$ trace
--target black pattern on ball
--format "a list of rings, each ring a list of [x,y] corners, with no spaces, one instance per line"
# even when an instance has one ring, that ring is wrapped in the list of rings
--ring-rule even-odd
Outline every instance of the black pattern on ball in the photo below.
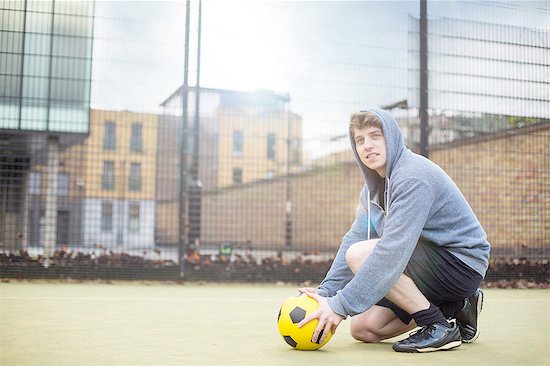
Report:
[[[296,342],[289,336],[284,336],[284,340],[291,346],[295,348],[297,346],[297,342]]]
[[[304,319],[306,315],[306,310],[303,309],[297,306],[291,311],[289,315],[293,323],[294,324],[298,323]]]
[[[281,314],[282,309],[280,309],[278,315],[277,322],[279,322]]]
[[[320,340],[324,333],[324,328],[319,334],[319,335],[316,341],[314,342],[318,344],[322,343],[320,341]]]

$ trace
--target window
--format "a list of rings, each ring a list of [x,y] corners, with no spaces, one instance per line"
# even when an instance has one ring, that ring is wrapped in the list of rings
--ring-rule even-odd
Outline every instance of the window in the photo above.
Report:
[[[63,245],[67,245],[71,239],[69,234],[71,229],[70,222],[71,216],[70,211],[64,210],[58,210],[57,215],[57,223],[56,232],[57,242]]]
[[[41,193],[41,173],[37,172],[30,172],[29,176],[28,189],[29,194],[36,195],[42,194]]]
[[[102,202],[101,209],[101,229],[102,231],[111,232],[112,230],[113,216],[113,204],[110,202]]]
[[[242,184],[242,168],[233,168],[233,184]]]
[[[129,216],[128,229],[129,231],[134,233],[139,232],[140,226],[140,207],[139,203],[130,203],[129,208]]]
[[[290,163],[300,165],[301,163],[301,150],[300,141],[298,138],[294,138],[290,140]]]
[[[129,184],[129,190],[132,191],[140,191],[141,189],[141,163],[131,163],[130,171]]]
[[[107,190],[114,190],[115,183],[115,179],[114,162],[112,161],[104,161],[103,169],[102,182],[102,189]]]
[[[276,135],[273,133],[269,133],[267,136],[267,158],[271,160],[274,160],[276,155]]]
[[[140,123],[134,123],[131,127],[131,131],[130,150],[133,152],[143,152],[142,130],[142,124]]]
[[[116,126],[114,122],[105,122],[104,129],[103,149],[106,150],[116,150]]]
[[[242,131],[234,131],[233,134],[233,156],[236,157],[242,157],[243,153],[243,135]]]
[[[58,173],[58,182],[57,195],[60,196],[68,196],[69,190],[69,175],[65,173]]]

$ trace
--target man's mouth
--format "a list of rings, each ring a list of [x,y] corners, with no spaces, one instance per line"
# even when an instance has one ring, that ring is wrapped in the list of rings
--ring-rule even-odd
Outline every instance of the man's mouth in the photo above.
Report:
[[[376,158],[379,154],[375,153],[371,153],[366,155],[366,159],[369,160]]]

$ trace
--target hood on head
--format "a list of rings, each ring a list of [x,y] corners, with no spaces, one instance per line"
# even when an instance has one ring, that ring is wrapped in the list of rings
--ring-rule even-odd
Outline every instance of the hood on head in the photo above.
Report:
[[[395,120],[387,111],[377,108],[368,108],[360,112],[375,112],[379,118],[381,123],[386,145],[387,153],[386,171],[388,179],[391,178],[393,168],[402,152],[406,149],[400,128]],[[376,191],[376,188],[383,180],[377,172],[364,165],[357,152],[354,139],[350,131],[349,136],[352,149],[357,162],[362,172],[369,190],[372,199]]]

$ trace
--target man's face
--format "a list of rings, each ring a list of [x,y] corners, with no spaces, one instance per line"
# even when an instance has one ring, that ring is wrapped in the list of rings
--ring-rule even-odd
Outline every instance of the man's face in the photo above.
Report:
[[[377,127],[367,127],[363,129],[354,129],[354,137],[356,150],[363,164],[369,168],[376,171],[381,177],[386,178],[386,169],[387,155],[385,139],[382,130]]]

